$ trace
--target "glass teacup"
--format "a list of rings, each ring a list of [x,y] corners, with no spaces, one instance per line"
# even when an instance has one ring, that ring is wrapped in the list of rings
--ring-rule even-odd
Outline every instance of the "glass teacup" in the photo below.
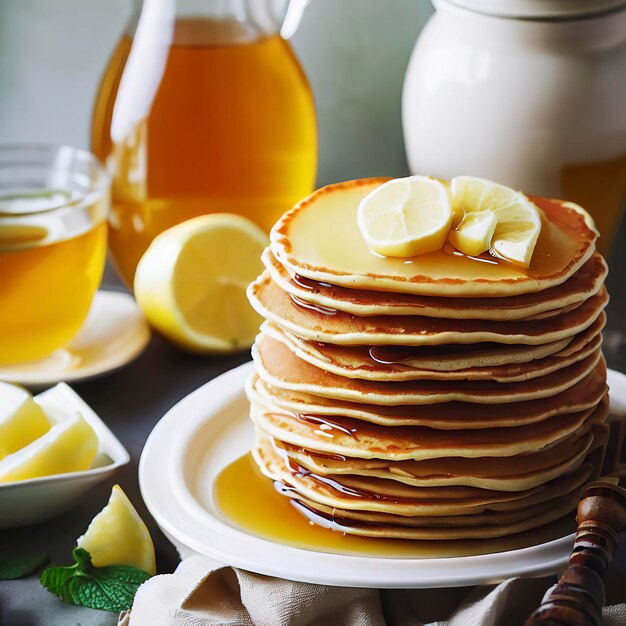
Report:
[[[109,205],[109,178],[95,156],[85,151],[65,146],[30,145],[0,145],[0,365],[28,362],[43,358],[64,345],[77,334],[87,315],[94,295],[101,281],[106,257],[106,222]]]

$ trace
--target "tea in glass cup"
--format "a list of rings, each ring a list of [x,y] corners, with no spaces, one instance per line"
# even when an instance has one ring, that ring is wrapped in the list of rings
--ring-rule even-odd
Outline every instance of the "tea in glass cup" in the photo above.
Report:
[[[82,326],[102,277],[106,254],[107,228],[106,223],[109,204],[109,178],[95,157],[88,152],[64,146],[26,145],[0,147],[0,365],[22,363],[44,358],[73,338]]]

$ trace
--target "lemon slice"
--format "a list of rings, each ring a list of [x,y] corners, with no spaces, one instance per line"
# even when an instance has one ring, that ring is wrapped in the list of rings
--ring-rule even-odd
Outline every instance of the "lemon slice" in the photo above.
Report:
[[[138,264],[134,284],[135,298],[151,324],[171,341],[188,350],[204,353],[216,353],[240,350],[249,347],[257,334],[261,318],[252,308],[246,297],[246,287],[262,271],[261,254],[268,242],[266,234],[250,220],[233,214],[224,213],[197,217],[175,226],[156,237]]]
[[[114,485],[107,505],[93,518],[86,531],[77,541],[77,546],[87,550],[91,555],[93,564],[98,567],[113,565],[126,565],[135,567],[151,574],[156,573],[154,546],[147,527],[124,492],[118,485]]]
[[[450,231],[448,241],[457,249],[467,255],[473,256],[477,256],[489,250],[494,232],[497,224],[497,219],[495,214],[489,210],[485,210],[465,214],[456,229]]]
[[[47,237],[49,233],[48,229],[42,226],[21,224],[16,223],[14,224],[3,224],[0,228],[0,242],[4,245],[19,245],[32,244],[41,241]]]
[[[495,214],[497,222],[491,244],[491,252],[521,267],[528,267],[541,229],[541,218],[539,210],[525,195],[508,187],[483,179],[460,175],[451,181],[451,192],[455,206],[467,213],[489,210]]]
[[[453,214],[447,191],[443,184],[432,177],[418,176],[390,180],[376,188],[362,200],[358,208],[357,219],[360,230],[369,247],[376,252],[387,257],[409,257],[434,251],[442,248],[446,241]]]
[[[43,435],[50,429],[50,423],[43,409],[35,402],[30,393],[20,387],[6,383],[0,381],[0,460],[24,447]]]
[[[31,479],[45,476],[85,470],[89,468],[96,455],[98,447],[98,439],[93,429],[80,414],[76,414],[52,426],[49,431],[31,443],[4,458],[0,463],[0,483]]]

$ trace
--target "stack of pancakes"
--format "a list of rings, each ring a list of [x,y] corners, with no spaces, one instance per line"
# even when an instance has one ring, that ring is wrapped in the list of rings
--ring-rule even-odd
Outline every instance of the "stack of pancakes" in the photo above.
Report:
[[[446,539],[499,537],[542,526],[574,511],[582,485],[597,475],[606,441],[608,407],[605,363],[600,350],[608,296],[604,284],[607,266],[595,249],[596,232],[588,215],[573,203],[534,198],[542,213],[542,230],[528,270],[485,254],[478,258],[467,257],[450,248],[409,259],[383,258],[369,251],[356,225],[356,211],[361,200],[384,179],[370,179],[333,185],[319,190],[282,217],[272,231],[270,247],[262,257],[267,270],[249,288],[249,299],[265,320],[253,351],[257,370],[246,385],[257,434],[253,455],[262,472],[312,521],[347,533],[391,538]]]

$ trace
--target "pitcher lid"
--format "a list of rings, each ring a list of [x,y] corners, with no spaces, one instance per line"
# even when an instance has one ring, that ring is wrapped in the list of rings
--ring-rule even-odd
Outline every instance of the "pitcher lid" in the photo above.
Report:
[[[520,19],[536,19],[540,20],[555,19],[569,19],[594,15],[626,7],[626,0],[442,0],[447,3],[473,11],[493,16]]]

